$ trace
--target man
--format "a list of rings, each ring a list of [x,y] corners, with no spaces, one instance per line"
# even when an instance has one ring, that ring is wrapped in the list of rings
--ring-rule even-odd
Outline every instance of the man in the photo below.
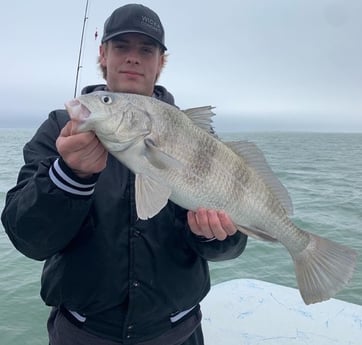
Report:
[[[46,304],[53,307],[48,322],[49,341],[51,345],[105,345],[128,344],[159,345],[196,345],[203,344],[199,303],[209,291],[210,281],[207,260],[223,260],[237,257],[245,248],[246,236],[237,231],[229,217],[222,211],[200,209],[196,212],[187,211],[170,202],[158,215],[146,221],[137,219],[135,207],[134,175],[106,151],[93,132],[74,134],[66,110],[56,110],[51,113],[32,139],[24,148],[25,165],[21,169],[16,186],[8,192],[2,219],[3,224],[9,237],[19,251],[31,258],[45,261],[42,278],[41,295]],[[164,88],[155,84],[165,62],[164,30],[157,14],[142,5],[131,4],[116,9],[105,23],[99,61],[107,85],[88,86],[84,92],[105,89],[115,92],[128,92],[155,97],[170,104],[174,104],[173,96]]]

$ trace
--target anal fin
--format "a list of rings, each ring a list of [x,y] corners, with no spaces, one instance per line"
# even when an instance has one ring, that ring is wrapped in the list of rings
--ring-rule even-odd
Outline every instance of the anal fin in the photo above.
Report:
[[[237,229],[243,233],[247,235],[256,239],[271,242],[278,242],[278,240],[271,236],[263,230],[259,228],[251,226],[240,225],[236,225]]]

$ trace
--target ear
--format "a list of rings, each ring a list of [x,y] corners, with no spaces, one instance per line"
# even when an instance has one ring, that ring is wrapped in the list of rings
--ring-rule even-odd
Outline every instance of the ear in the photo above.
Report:
[[[106,67],[106,61],[107,49],[106,44],[101,44],[99,48],[99,62],[102,67]]]
[[[163,53],[161,54],[160,54],[158,67],[158,71],[157,75],[159,76],[162,70],[165,65],[166,61],[166,58],[164,53]]]

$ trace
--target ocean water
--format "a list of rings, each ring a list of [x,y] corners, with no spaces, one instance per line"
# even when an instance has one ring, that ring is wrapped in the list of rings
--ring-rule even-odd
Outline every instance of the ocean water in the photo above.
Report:
[[[220,134],[224,140],[247,140],[255,142],[264,153],[273,170],[287,188],[293,201],[294,209],[293,221],[304,229],[352,247],[359,253],[357,267],[351,283],[335,297],[362,306],[362,134],[324,133],[228,133]],[[46,321],[49,311],[39,297],[40,281],[42,263],[31,260],[21,255],[14,249],[0,224],[0,344],[5,345],[14,345],[21,344],[32,345],[47,344]],[[245,251],[238,259],[216,263],[210,263],[212,284],[238,278],[253,278],[288,286],[296,287],[296,283],[292,261],[285,248],[278,244],[271,244],[250,239]],[[17,173],[22,163],[22,146],[34,134],[34,129],[0,129],[0,207],[2,211],[6,193],[16,182]]]

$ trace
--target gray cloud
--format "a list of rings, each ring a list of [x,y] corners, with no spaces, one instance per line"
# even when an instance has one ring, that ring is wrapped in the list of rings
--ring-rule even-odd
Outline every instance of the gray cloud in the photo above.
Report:
[[[324,128],[361,131],[362,89],[362,23],[360,19],[362,4],[361,0],[257,0],[195,1],[169,2],[153,0],[142,2],[159,13],[166,29],[166,38],[169,51],[169,62],[160,80],[174,95],[180,107],[185,108],[207,104],[216,106],[218,125],[222,127],[234,119],[241,127],[263,128],[281,127],[291,129],[306,128],[310,130]],[[0,56],[2,67],[0,93],[0,119],[2,124],[27,123],[37,123],[51,110],[62,106],[73,94],[76,67],[85,1],[74,2],[69,0],[58,2],[39,0],[28,2],[16,0],[5,4],[0,16],[3,28],[2,45],[6,52]],[[101,35],[104,19],[119,5],[119,1],[101,1],[91,0],[86,30],[79,87],[94,83],[103,82],[96,67],[99,41],[94,39],[96,29]],[[241,126],[247,120],[248,126]],[[259,121],[266,118],[270,121]]]

